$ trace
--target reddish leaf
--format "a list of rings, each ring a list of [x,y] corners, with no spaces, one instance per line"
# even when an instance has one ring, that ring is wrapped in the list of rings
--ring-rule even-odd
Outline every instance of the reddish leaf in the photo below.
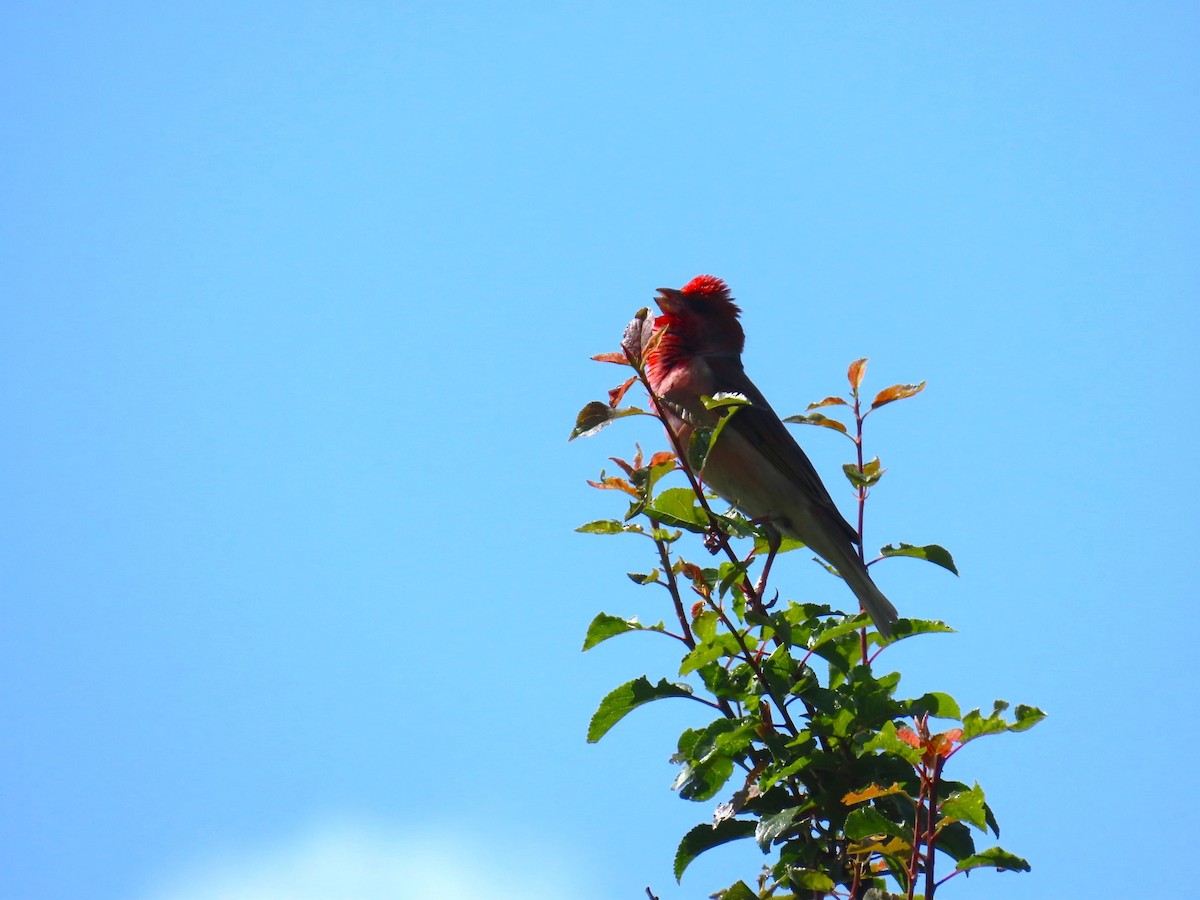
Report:
[[[632,477],[635,470],[637,461],[635,456],[635,465],[632,465],[622,459],[614,457],[610,457],[610,460],[615,463],[628,475]]]
[[[927,382],[914,385],[910,384],[905,385],[901,384],[894,385],[882,391],[876,396],[871,405],[872,410],[891,402],[913,396],[925,388]]]
[[[671,461],[675,460],[675,454],[670,451],[659,451],[652,456],[649,462],[649,466],[652,467]]]
[[[602,477],[601,482],[588,481],[587,483],[593,487],[598,489],[609,490],[620,490],[625,492],[636,498],[640,499],[638,492],[628,482],[623,479],[615,477]]]
[[[623,352],[617,351],[612,351],[593,355],[590,359],[600,362],[628,365],[629,361]]]
[[[623,398],[625,394],[633,383],[637,380],[636,376],[630,378],[619,386],[608,391],[609,401],[609,406],[615,409]]]
[[[886,796],[903,792],[901,787],[898,783],[894,783],[888,787],[884,787],[877,784],[872,785],[862,791],[848,793],[842,797],[843,804],[850,805],[881,796]]]
[[[921,740],[915,732],[907,728],[901,728],[896,731],[896,736],[904,742],[915,748],[921,748]]]
[[[801,424],[808,424],[831,428],[849,436],[846,426],[841,422],[817,413],[810,414],[790,416],[784,419],[785,422]]]
[[[847,401],[842,398],[832,396],[811,404],[806,408],[809,410],[835,405],[848,405]]]
[[[865,372],[868,358],[860,358],[849,365],[847,376],[853,391],[858,391]]]

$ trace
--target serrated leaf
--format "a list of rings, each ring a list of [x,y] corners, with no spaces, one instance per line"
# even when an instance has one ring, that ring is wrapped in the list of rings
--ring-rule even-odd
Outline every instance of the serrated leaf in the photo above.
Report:
[[[636,375],[628,379],[620,385],[609,390],[609,407],[615,409],[623,398],[628,390],[637,379]]]
[[[1024,731],[1034,726],[1047,717],[1046,713],[1039,708],[1022,704],[1018,704],[1015,708],[1014,713],[1015,721],[1010,725],[1009,730],[1016,732]]]
[[[910,704],[910,713],[914,715],[927,714],[936,718],[943,718],[957,720],[961,720],[961,712],[957,702],[951,695],[941,692],[929,692]]]
[[[789,881],[792,887],[799,889],[825,893],[832,892],[836,886],[833,880],[826,874],[814,870],[794,868],[789,871]]]
[[[925,620],[900,618],[893,626],[892,643],[907,638],[922,634],[935,633],[956,633],[954,629],[939,620]]]
[[[873,738],[867,741],[862,748],[863,753],[879,750],[899,756],[915,766],[921,761],[922,751],[910,745],[900,738],[893,722],[887,721]]]
[[[862,806],[853,810],[847,815],[844,827],[845,834],[849,839],[857,841],[876,836],[885,836],[900,837],[904,832],[902,826],[889,820],[873,807],[869,806]]]
[[[865,374],[868,358],[860,358],[850,364],[847,374],[848,380],[853,390],[857,391]]]
[[[819,401],[809,404],[807,411],[834,405],[840,405],[844,406],[848,405],[847,401],[840,397],[832,396]]]
[[[759,822],[755,831],[755,839],[764,853],[769,851],[771,845],[775,840],[788,831],[798,818],[804,815],[805,807],[795,806],[783,810],[777,813],[763,817]]]
[[[681,528],[698,533],[705,533],[709,527],[708,517],[697,504],[696,495],[690,487],[677,487],[664,490],[645,506],[645,513],[664,525]]]
[[[595,743],[628,713],[640,706],[660,699],[676,697],[691,697],[693,693],[691,686],[684,683],[672,683],[663,678],[657,685],[651,683],[644,675],[614,689],[602,700],[588,727],[587,738],[588,743]]]
[[[940,812],[943,819],[963,821],[981,831],[987,831],[987,824],[984,810],[985,802],[984,794],[977,782],[972,788],[955,792],[944,799],[939,806]]]
[[[1031,871],[1031,866],[1026,860],[1008,852],[999,847],[993,847],[960,860],[955,868],[960,871],[964,871],[984,867],[994,868],[998,871],[1010,871],[1027,872]]]
[[[575,529],[575,532],[591,534],[617,534],[626,532],[626,525],[616,520],[594,520]]]
[[[936,544],[917,546],[901,542],[895,546],[890,544],[880,549],[881,555],[885,557],[908,557],[924,559],[949,570],[957,576],[959,573],[949,552],[942,547]]]
[[[640,573],[630,572],[626,575],[635,583],[641,585],[645,585],[659,582],[660,578],[660,570],[656,569],[649,573]]]
[[[752,890],[744,881],[739,881],[729,888],[719,891],[714,897],[718,900],[759,900],[759,895]],[[773,895],[773,900],[785,900],[779,895]]]
[[[853,486],[857,488],[866,487],[871,487],[877,484],[887,470],[882,468],[878,457],[865,464],[861,472],[855,463],[843,464],[843,471]]]
[[[633,415],[643,415],[647,414],[644,410],[634,407],[627,407],[619,409],[613,409],[607,404],[600,401],[593,401],[585,405],[577,416],[576,424],[567,440],[571,441],[579,437],[585,437],[593,435],[614,420]]]
[[[877,394],[870,407],[873,410],[892,402],[910,397],[922,391],[927,383],[923,381],[919,384],[897,384],[885,389]]]
[[[756,823],[752,821],[729,818],[723,820],[715,826],[704,823],[693,828],[681,840],[674,859],[674,874],[678,883],[689,864],[701,854],[709,849],[734,840],[750,837],[755,833]]]
[[[818,413],[794,415],[786,417],[783,421],[789,423],[814,425],[833,429],[848,436],[847,427],[838,420],[830,418]]]
[[[844,805],[851,805],[875,798],[905,792],[897,782],[887,787],[883,787],[879,785],[872,785],[862,791],[848,793],[841,798]]]
[[[635,619],[626,619],[601,612],[597,615],[590,624],[587,630],[582,650],[586,651],[612,637],[631,631],[646,630],[644,626]]]

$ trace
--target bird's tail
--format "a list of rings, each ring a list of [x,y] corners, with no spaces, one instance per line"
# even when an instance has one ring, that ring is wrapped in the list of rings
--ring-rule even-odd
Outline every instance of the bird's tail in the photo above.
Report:
[[[892,636],[892,625],[898,620],[898,612],[894,606],[873,582],[866,568],[856,555],[847,555],[846,563],[835,566],[852,590],[884,639]]]

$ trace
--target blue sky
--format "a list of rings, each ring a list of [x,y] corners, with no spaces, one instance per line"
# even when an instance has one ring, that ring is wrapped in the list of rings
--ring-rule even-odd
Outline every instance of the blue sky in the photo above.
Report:
[[[670,648],[632,637],[580,654],[585,625],[599,610],[657,620],[663,612],[623,574],[649,565],[636,541],[575,535],[574,526],[622,508],[583,483],[613,456],[662,440],[649,423],[627,421],[586,442],[565,443],[576,410],[615,382],[617,369],[591,363],[657,289],[708,271],[728,280],[745,311],[748,371],[783,413],[842,389],[849,361],[869,356],[868,388],[927,379],[926,393],[875,416],[868,439],[890,470],[868,509],[867,541],[946,544],[963,575],[896,560],[877,577],[903,613],[948,620],[960,634],[914,641],[892,652],[908,693],[946,689],[970,707],[999,697],[1043,706],[1051,717],[1031,733],[982,742],[956,758],[956,777],[982,782],[1003,827],[1001,844],[1033,862],[1032,875],[979,873],[947,896],[1034,898],[1072,895],[1083,878],[1098,895],[1167,894],[1198,841],[1195,690],[1197,487],[1187,472],[1194,451],[1200,178],[1200,12],[1194,4],[420,4],[8,4],[0,14],[0,410],[5,422],[0,529],[0,900],[195,900],[315,897],[482,897],[693,898],[755,872],[762,857],[749,843],[715,850],[674,887],[669,866],[678,837],[712,810],[671,795],[668,753],[695,711],[670,703],[637,712],[595,747],[583,743],[587,719],[606,690],[638,674],[673,675]],[[846,510],[836,474],[849,446],[816,428],[799,435]],[[780,570],[795,597],[826,591],[832,581],[791,560]]]

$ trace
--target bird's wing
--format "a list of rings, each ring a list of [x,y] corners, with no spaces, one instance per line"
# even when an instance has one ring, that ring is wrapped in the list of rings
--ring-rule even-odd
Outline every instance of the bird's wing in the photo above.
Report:
[[[781,472],[837,527],[855,544],[860,543],[857,531],[845,520],[806,454],[765,398],[746,375],[739,359],[732,357],[710,357],[707,361],[713,373],[715,382],[722,390],[735,391],[746,396],[750,403],[736,408],[725,428],[734,431],[756,448]]]

